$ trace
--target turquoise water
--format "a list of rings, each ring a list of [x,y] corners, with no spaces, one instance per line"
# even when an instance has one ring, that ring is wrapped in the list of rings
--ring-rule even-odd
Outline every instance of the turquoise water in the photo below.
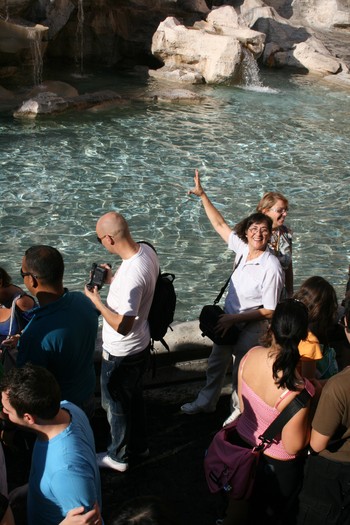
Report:
[[[180,321],[197,317],[201,305],[212,301],[230,272],[233,257],[208,223],[198,200],[186,196],[191,186],[195,167],[200,170],[204,188],[231,225],[252,211],[264,191],[278,190],[290,199],[288,223],[295,232],[294,255],[295,280],[297,285],[308,276],[319,274],[330,280],[341,298],[344,292],[350,258],[349,209],[350,151],[348,141],[350,133],[350,93],[320,84],[305,76],[266,71],[261,77],[265,88],[253,91],[232,87],[190,86],[207,98],[201,105],[141,103],[130,103],[120,108],[99,113],[70,113],[58,117],[42,118],[27,122],[3,115],[0,119],[1,264],[20,282],[19,271],[24,250],[33,244],[42,243],[54,245],[63,252],[66,264],[65,283],[71,289],[82,289],[92,261],[117,263],[95,240],[94,226],[99,216],[112,209],[120,211],[128,219],[135,240],[148,239],[157,246],[163,269],[175,273],[178,302],[176,319]],[[139,93],[149,88],[135,79],[109,76],[68,81],[84,92],[96,86],[112,88],[122,93]]]

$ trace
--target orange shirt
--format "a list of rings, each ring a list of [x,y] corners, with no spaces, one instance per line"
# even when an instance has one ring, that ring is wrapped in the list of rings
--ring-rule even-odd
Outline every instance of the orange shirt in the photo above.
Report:
[[[322,347],[317,338],[313,333],[309,331],[306,340],[301,341],[298,346],[301,361],[320,360],[323,356],[322,351]]]

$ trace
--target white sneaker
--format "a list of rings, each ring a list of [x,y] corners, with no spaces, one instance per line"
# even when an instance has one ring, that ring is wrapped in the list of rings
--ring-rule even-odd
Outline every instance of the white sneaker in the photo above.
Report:
[[[195,401],[191,403],[187,403],[181,406],[181,411],[186,414],[189,415],[194,415],[200,413],[211,413],[215,412],[215,408],[207,407],[202,406],[198,405],[196,401]]]
[[[119,462],[110,458],[106,452],[102,452],[96,454],[97,463],[100,468],[108,468],[121,472],[125,472],[128,468],[128,463],[125,463]]]

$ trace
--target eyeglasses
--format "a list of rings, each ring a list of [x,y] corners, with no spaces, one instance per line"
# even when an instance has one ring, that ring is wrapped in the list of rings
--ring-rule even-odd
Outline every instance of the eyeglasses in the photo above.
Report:
[[[289,209],[288,207],[284,208],[270,208],[270,210],[275,212],[279,214],[286,213],[288,213]]]
[[[22,268],[20,270],[20,274],[23,280],[26,276],[31,276],[37,279],[40,278],[39,276],[34,274],[30,272],[24,272]]]
[[[107,234],[102,237],[101,238],[97,236],[97,241],[101,244],[102,244],[102,240],[106,237],[110,235],[108,234]]]
[[[253,226],[249,228],[248,227],[248,231],[252,234],[261,233],[263,235],[270,235],[270,231],[266,228],[259,228]]]

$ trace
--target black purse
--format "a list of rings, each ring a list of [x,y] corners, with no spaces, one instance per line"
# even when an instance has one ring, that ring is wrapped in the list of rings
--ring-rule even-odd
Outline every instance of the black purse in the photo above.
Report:
[[[219,317],[225,313],[223,309],[217,304],[220,300],[230,281],[232,275],[240,263],[243,255],[241,255],[230,276],[227,280],[214,301],[213,305],[205,305],[202,309],[199,318],[199,327],[203,337],[207,337],[213,341],[216,345],[232,345],[236,343],[241,332],[237,325],[234,325],[222,336],[215,331]]]

